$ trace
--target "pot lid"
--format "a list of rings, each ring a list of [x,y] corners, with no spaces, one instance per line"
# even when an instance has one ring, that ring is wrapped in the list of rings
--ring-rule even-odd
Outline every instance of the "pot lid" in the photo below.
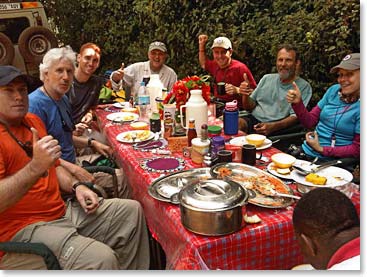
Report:
[[[183,206],[194,210],[205,211],[212,211],[227,210],[237,206],[241,206],[248,200],[248,192],[239,184],[230,180],[208,179],[206,180],[199,180],[188,185],[183,188],[178,195],[180,203]]]

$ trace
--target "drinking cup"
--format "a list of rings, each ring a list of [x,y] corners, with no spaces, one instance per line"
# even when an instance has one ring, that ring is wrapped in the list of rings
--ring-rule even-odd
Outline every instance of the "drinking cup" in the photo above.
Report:
[[[225,95],[226,93],[225,88],[225,84],[224,82],[220,82],[218,83],[217,84],[217,94],[220,95]]]
[[[256,164],[256,146],[255,146],[251,144],[244,144],[242,147],[242,163],[253,166]]]
[[[217,152],[217,159],[218,163],[228,162],[232,162],[232,151],[226,150],[221,150]]]

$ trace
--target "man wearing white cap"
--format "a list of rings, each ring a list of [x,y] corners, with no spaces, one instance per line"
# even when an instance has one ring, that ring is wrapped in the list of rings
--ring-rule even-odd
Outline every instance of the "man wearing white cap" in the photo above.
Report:
[[[123,88],[128,91],[130,90],[131,95],[133,96],[137,95],[141,82],[146,80],[147,77],[148,81],[151,74],[159,74],[159,77],[165,88],[169,91],[172,89],[173,85],[177,80],[177,75],[173,69],[165,64],[168,55],[166,45],[162,42],[156,41],[149,44],[148,55],[149,60],[144,62],[138,62],[130,65],[125,68],[123,63],[121,68],[113,72],[112,73],[110,78],[111,80],[112,86],[115,91]],[[147,85],[147,82],[144,84]]]
[[[236,60],[231,58],[233,51],[231,41],[226,37],[217,37],[214,41],[212,46],[213,60],[208,59],[205,52],[205,46],[209,36],[203,34],[199,36],[199,60],[201,67],[207,71],[213,76],[215,84],[222,82],[225,82],[225,95],[218,95],[217,86],[214,86],[214,95],[225,103],[236,99],[241,110],[242,108],[242,97],[240,93],[239,86],[244,81],[244,75],[246,73],[250,88],[256,88],[256,83],[251,72],[246,65]]]

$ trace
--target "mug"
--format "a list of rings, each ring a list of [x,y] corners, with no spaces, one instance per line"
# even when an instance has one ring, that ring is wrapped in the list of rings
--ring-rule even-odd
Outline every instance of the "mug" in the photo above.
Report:
[[[242,147],[242,163],[253,166],[256,164],[256,146],[251,144],[244,144]]]
[[[219,163],[228,162],[232,162],[232,151],[226,150],[221,150],[217,152],[217,162]]]
[[[226,93],[225,86],[225,82],[221,82],[217,83],[217,94],[220,95],[225,95]]]

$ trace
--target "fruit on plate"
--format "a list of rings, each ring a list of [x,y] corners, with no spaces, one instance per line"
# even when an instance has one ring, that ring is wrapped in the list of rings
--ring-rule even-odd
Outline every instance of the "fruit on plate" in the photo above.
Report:
[[[305,180],[312,183],[316,185],[325,185],[327,181],[327,178],[314,173],[309,173],[311,174],[306,175]]]

